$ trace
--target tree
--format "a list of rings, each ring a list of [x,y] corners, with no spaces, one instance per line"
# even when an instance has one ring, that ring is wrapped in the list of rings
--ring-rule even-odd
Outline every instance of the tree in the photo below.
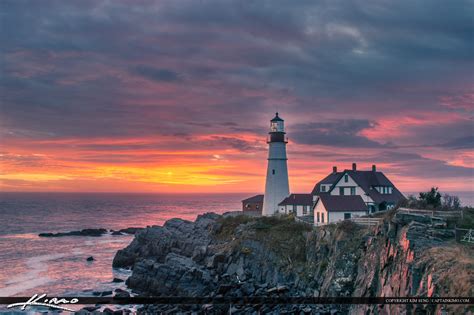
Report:
[[[441,205],[441,195],[438,191],[438,187],[432,187],[430,191],[428,192],[420,192],[419,197],[419,199],[423,206],[434,209],[440,207]]]
[[[443,194],[442,201],[442,208],[448,210],[457,210],[461,207],[461,203],[459,197],[457,196],[447,194]]]

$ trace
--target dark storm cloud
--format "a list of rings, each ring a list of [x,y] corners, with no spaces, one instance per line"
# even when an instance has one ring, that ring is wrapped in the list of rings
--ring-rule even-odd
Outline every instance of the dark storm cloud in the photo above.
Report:
[[[457,138],[445,143],[441,144],[440,146],[448,148],[457,149],[474,149],[474,136],[466,136],[468,137]]]
[[[363,120],[349,119],[347,120],[334,120],[323,122],[317,122],[309,124],[302,124],[293,126],[291,135],[295,142],[302,144],[321,145],[339,147],[363,147],[378,148],[386,146],[358,134],[363,130],[374,127],[375,123],[368,120]]]
[[[462,108],[469,112],[468,95],[472,94],[474,47],[473,1],[441,1],[341,1],[150,1],[37,1],[5,0],[0,2],[0,31],[2,70],[0,81],[2,127],[8,130],[7,137],[22,137],[37,140],[53,138],[144,137],[179,134],[190,135],[227,134],[214,141],[244,151],[252,150],[254,146],[228,134],[248,133],[264,136],[270,115],[277,107],[288,115],[289,138],[300,144],[384,150],[388,148],[426,146],[459,150],[472,148],[472,121],[453,116],[451,123],[438,124],[435,118],[461,106],[451,102],[462,101]],[[407,128],[411,135],[396,139],[394,144],[374,141],[363,135],[363,130],[370,130],[386,117],[400,117],[425,113],[426,121]],[[417,159],[451,173],[458,174],[458,169],[448,165]],[[446,106],[440,99],[446,96],[453,98]]]
[[[401,175],[422,178],[429,178],[435,180],[452,177],[472,177],[474,174],[474,168],[463,166],[450,165],[444,161],[424,157],[416,153],[403,153],[391,151],[384,151],[374,156],[372,161],[388,162],[392,164],[391,168],[391,172]]]
[[[174,82],[179,81],[179,75],[176,73],[170,70],[166,69],[159,69],[147,66],[141,65],[133,69],[133,72],[142,76],[148,79],[154,80],[155,81]]]

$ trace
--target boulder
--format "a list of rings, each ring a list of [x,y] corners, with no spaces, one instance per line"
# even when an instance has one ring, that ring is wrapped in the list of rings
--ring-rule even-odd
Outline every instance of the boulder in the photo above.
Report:
[[[127,291],[123,290],[119,288],[118,288],[114,290],[114,297],[122,298],[126,298],[130,297],[130,293]]]
[[[99,309],[101,307],[97,306],[87,306],[85,307],[84,307],[80,310],[84,310],[88,312],[93,312]]]
[[[54,237],[73,236],[87,236],[98,237],[103,235],[107,233],[107,230],[102,228],[97,228],[99,229],[85,229],[78,231],[63,232],[55,233],[41,233],[40,232],[39,237]]]

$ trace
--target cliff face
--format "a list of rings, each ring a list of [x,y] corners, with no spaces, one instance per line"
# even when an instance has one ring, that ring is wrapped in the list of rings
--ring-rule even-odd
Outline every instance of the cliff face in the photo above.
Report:
[[[137,292],[144,295],[224,296],[261,296],[279,294],[294,296],[473,296],[474,262],[472,249],[455,243],[453,234],[444,228],[443,222],[433,222],[428,218],[398,213],[385,219],[376,229],[365,229],[349,222],[313,229],[309,226],[294,222],[292,218],[268,218],[224,217],[213,214],[201,215],[194,223],[174,218],[161,227],[152,227],[139,232],[128,247],[118,252],[114,260],[114,267],[133,267],[133,273],[126,284]],[[411,306],[376,306],[358,305],[350,307],[305,305],[299,306],[265,306],[259,310],[266,312],[295,311],[339,311],[345,313],[363,314],[367,312],[397,314],[404,311],[415,311]],[[257,309],[248,307],[234,310],[247,313]],[[462,305],[450,308],[460,313],[465,310]],[[149,306],[148,311],[159,311],[164,309],[156,306]],[[419,310],[428,310],[418,305]]]

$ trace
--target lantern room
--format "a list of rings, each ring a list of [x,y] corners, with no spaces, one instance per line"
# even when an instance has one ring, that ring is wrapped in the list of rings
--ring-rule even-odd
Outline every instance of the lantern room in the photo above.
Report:
[[[280,118],[278,112],[276,112],[276,116],[271,120],[270,131],[271,132],[284,132],[284,120]]]

